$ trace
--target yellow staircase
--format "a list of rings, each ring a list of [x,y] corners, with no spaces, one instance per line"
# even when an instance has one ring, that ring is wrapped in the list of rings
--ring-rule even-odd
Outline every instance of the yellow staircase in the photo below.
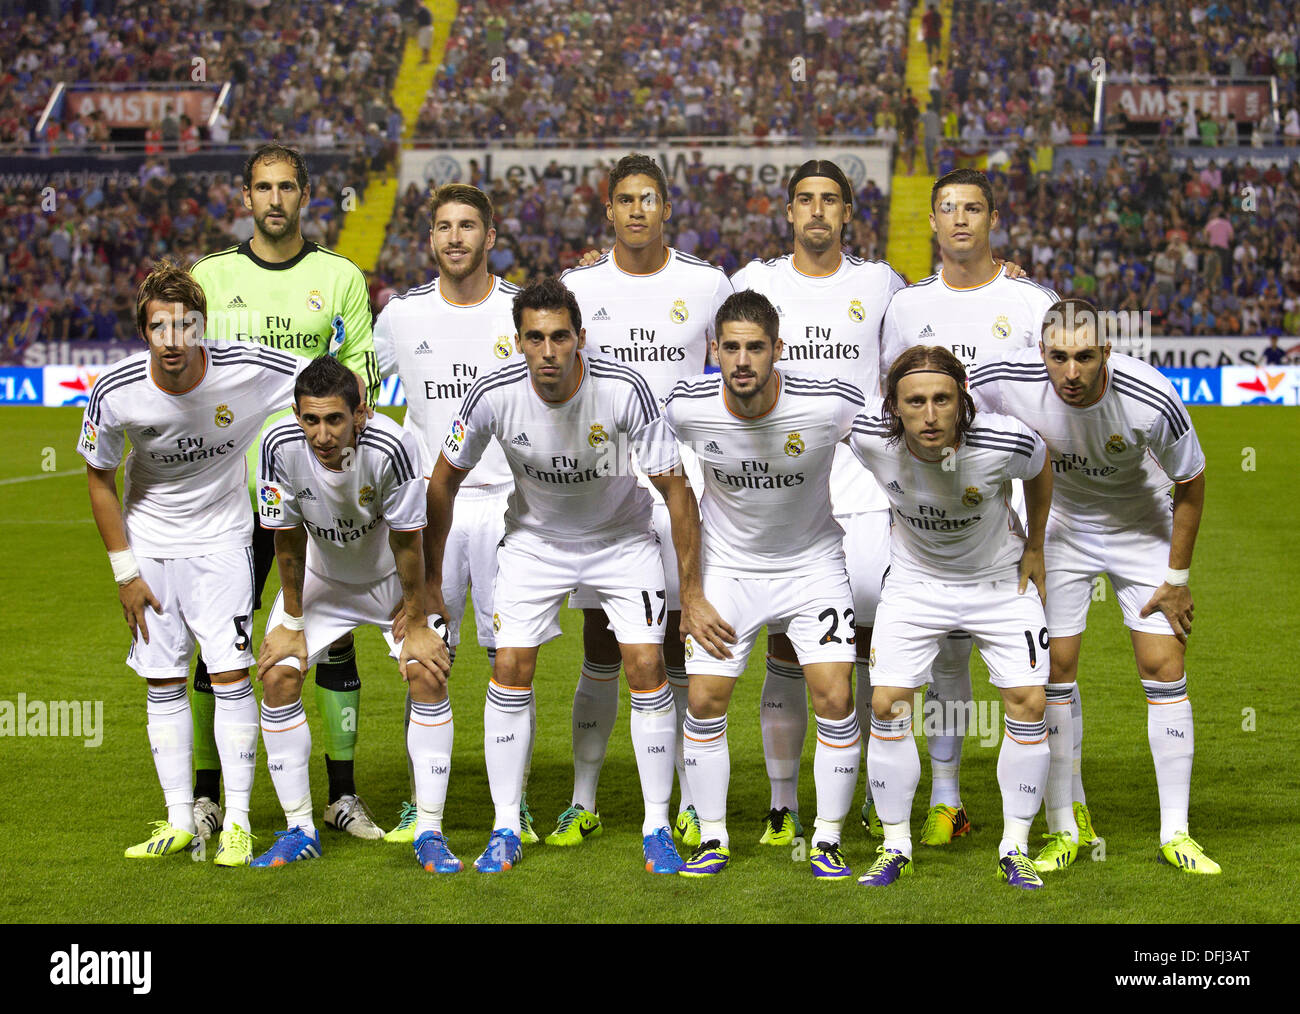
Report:
[[[905,164],[900,151],[891,181],[888,239],[886,257],[890,264],[912,282],[932,274],[930,231],[928,223],[930,190],[935,179],[926,172],[924,153],[924,128],[918,124],[917,134],[916,175],[905,176]],[[921,28],[921,17],[929,5],[924,0],[914,6],[908,29],[908,54],[905,69],[905,83],[912,91],[923,113],[929,101],[929,63],[924,42],[917,41]],[[943,0],[937,5],[942,18],[940,58],[947,64],[947,40],[951,32],[952,0]]]
[[[358,200],[355,207],[347,210],[336,251],[348,257],[364,270],[372,271],[377,264],[398,194],[398,164],[388,171],[370,173],[366,185],[364,199]],[[403,116],[404,132],[408,137],[413,130],[420,109],[441,63],[452,25],[458,13],[457,0],[425,0],[424,5],[434,17],[434,30],[429,62],[420,64],[420,51],[415,32],[408,32],[403,58],[394,84],[393,101]]]

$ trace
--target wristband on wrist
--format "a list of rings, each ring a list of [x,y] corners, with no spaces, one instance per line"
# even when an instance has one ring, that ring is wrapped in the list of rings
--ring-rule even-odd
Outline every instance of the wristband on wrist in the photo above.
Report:
[[[115,581],[120,585],[127,584],[139,576],[140,572],[137,562],[131,549],[107,553]]]
[[[1189,581],[1190,569],[1177,570],[1172,568],[1168,568],[1165,580],[1166,584],[1180,587],[1188,585]]]
[[[305,616],[292,616],[286,613],[283,617],[281,625],[287,630],[296,631],[303,631],[305,628]]]

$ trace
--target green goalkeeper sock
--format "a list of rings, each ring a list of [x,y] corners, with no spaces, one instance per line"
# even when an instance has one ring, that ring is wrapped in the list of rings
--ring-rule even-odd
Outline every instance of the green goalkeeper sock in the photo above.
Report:
[[[194,793],[196,798],[207,796],[215,801],[219,800],[219,781],[221,764],[213,729],[216,704],[206,667],[200,657],[196,665],[191,703],[193,730],[193,761],[196,779]]]
[[[316,701],[323,729],[325,753],[329,759],[330,787],[330,802],[343,793],[341,786],[350,781],[359,721],[360,682],[356,667],[354,646],[349,643],[344,649],[331,649],[329,656],[316,667]]]

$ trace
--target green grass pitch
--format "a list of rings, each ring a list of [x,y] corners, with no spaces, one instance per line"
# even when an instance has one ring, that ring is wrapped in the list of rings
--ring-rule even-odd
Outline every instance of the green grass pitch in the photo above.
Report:
[[[324,830],[324,860],[275,871],[225,870],[179,857],[154,863],[126,861],[121,853],[165,813],[146,741],[142,682],[123,664],[128,642],[104,552],[90,519],[81,458],[74,451],[80,409],[0,409],[0,521],[6,534],[3,652],[0,656],[0,700],[102,700],[103,742],[93,749],[74,738],[0,738],[4,799],[0,820],[0,917],[5,922],[227,921],[306,922],[933,922],[1257,922],[1295,919],[1297,850],[1284,826],[1297,805],[1295,658],[1297,528],[1295,519],[1297,412],[1286,408],[1198,408],[1191,411],[1209,459],[1207,503],[1191,583],[1199,610],[1188,662],[1197,738],[1191,813],[1193,834],[1225,869],[1221,878],[1186,877],[1155,863],[1157,809],[1143,698],[1113,594],[1093,606],[1081,671],[1085,721],[1084,778],[1105,854],[1047,878],[1047,889],[1025,896],[996,882],[993,863],[1002,820],[995,776],[996,749],[969,738],[964,751],[963,792],[975,833],[944,850],[918,849],[915,877],[886,892],[816,883],[788,851],[756,845],[768,799],[757,720],[762,658],[753,661],[737,689],[730,728],[732,867],[714,882],[650,876],[642,870],[639,848],[640,797],[628,732],[626,688],[600,789],[605,835],[576,849],[528,847],[522,864],[508,875],[433,877],[416,867],[409,847],[359,841]],[[358,636],[358,661],[364,684],[356,781],[381,823],[391,826],[408,788],[402,729],[403,688],[375,630]],[[457,734],[445,825],[451,845],[468,864],[486,842],[492,813],[483,758],[481,722],[487,661],[474,644],[470,618],[451,686]],[[537,685],[539,731],[528,796],[543,835],[571,791],[569,711],[581,653],[576,613],[564,611],[565,637],[543,648]],[[251,817],[262,847],[283,824],[262,755],[258,762]],[[846,830],[846,855],[863,869],[873,853],[854,809]],[[801,811],[812,818],[812,735],[802,767]],[[313,756],[313,787],[319,815],[326,792],[320,743]],[[977,662],[976,698],[994,697]],[[913,827],[928,796],[928,773],[923,773]],[[314,699],[308,692],[305,706],[315,727]]]

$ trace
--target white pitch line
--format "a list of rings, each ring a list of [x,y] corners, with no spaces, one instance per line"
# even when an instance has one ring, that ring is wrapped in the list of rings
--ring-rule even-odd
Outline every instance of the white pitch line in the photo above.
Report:
[[[12,478],[0,479],[0,485],[16,484],[75,475],[85,475],[84,469],[75,469],[73,470],[45,473],[35,475]]]
[[[53,520],[34,520],[30,519],[18,520],[0,520],[0,524],[11,525],[55,525],[78,524],[92,524],[94,519],[87,518],[83,519]]]

